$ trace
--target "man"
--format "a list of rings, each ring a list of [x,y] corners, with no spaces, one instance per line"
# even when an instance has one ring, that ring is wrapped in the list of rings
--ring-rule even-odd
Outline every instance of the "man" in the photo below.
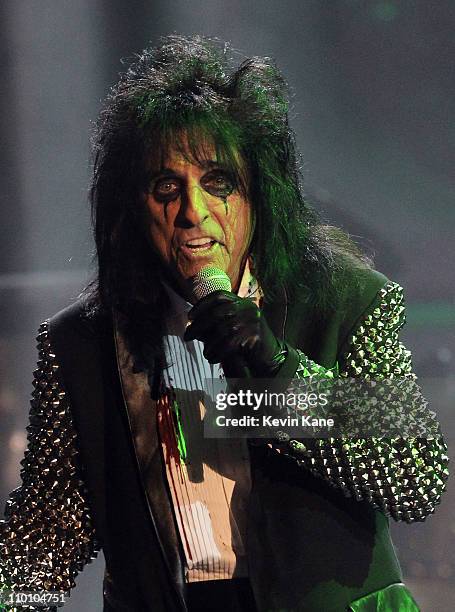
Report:
[[[269,59],[252,58],[230,73],[228,53],[207,39],[170,36],[156,49],[146,50],[112,90],[101,113],[94,141],[94,178],[91,192],[99,275],[80,300],[42,325],[38,338],[40,351],[21,487],[12,493],[2,531],[2,583],[12,589],[69,592],[78,571],[102,548],[105,556],[104,610],[160,611],[247,610],[272,611],[419,610],[405,586],[390,538],[387,517],[409,522],[426,519],[439,501],[447,476],[446,446],[418,388],[401,385],[414,381],[409,354],[397,338],[405,319],[401,288],[374,270],[342,231],[323,226],[302,198],[293,136],[288,126],[284,81]],[[352,384],[358,381],[393,383],[360,399],[342,387],[333,396],[333,411],[346,409],[354,436],[309,438],[272,430],[268,439],[214,440],[203,435],[202,427],[208,404],[202,381],[224,376],[230,370],[246,385],[259,378],[273,381],[280,390],[308,380]],[[373,420],[377,405],[391,419],[405,406],[410,411],[391,437],[366,436],[361,419]],[[222,271],[231,286],[198,299],[193,280],[208,266]]]

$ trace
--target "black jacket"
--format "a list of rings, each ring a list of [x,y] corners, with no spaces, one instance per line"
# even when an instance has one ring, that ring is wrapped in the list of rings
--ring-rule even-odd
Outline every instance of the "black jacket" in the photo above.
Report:
[[[42,324],[38,338],[40,354],[31,411],[28,448],[22,467],[23,486],[12,493],[2,531],[3,559],[0,574],[4,583],[19,590],[34,580],[35,589],[68,591],[74,584],[74,577],[102,546],[106,560],[105,610],[181,612],[185,609],[185,586],[181,550],[163,466],[147,372],[137,368],[117,322],[106,316],[87,317],[83,302],[79,301]],[[439,502],[447,477],[446,445],[439,435],[430,439],[403,436],[382,441],[374,438],[291,440],[279,434],[267,443],[250,443],[252,490],[250,495],[247,549],[250,581],[260,612],[379,610],[379,598],[393,610],[407,602],[410,610],[418,610],[405,587],[390,536],[387,516],[409,522],[426,518]],[[336,373],[337,377],[400,378],[414,379],[409,354],[399,341],[398,333],[404,322],[401,288],[376,271],[358,270],[347,288],[343,307],[324,317],[306,301],[281,299],[265,306],[265,315],[274,333],[287,341],[290,352],[279,374],[284,380]],[[411,399],[415,416],[431,428],[438,425],[418,391]],[[396,398],[381,397],[383,402],[397,403]]]

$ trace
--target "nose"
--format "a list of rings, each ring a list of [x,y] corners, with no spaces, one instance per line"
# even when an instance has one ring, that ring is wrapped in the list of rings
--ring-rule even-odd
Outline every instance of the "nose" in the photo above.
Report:
[[[198,185],[194,185],[192,186],[188,186],[187,189],[182,192],[179,215],[181,223],[187,227],[200,226],[209,216],[209,204],[208,199],[210,196]]]

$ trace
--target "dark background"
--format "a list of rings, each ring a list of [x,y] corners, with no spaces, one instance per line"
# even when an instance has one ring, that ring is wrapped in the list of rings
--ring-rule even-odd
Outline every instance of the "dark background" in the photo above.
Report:
[[[2,507],[9,491],[19,484],[19,463],[24,450],[31,377],[36,358],[34,337],[39,323],[75,298],[90,274],[92,246],[86,193],[89,176],[89,133],[103,98],[122,69],[120,58],[130,56],[166,33],[204,34],[228,40],[245,55],[274,56],[293,90],[291,118],[303,156],[305,189],[327,219],[351,232],[374,258],[378,269],[405,287],[409,320],[402,337],[414,356],[415,370],[453,448],[455,431],[452,409],[455,393],[454,206],[455,82],[453,76],[455,41],[455,3],[451,0],[331,0],[229,1],[213,0],[76,0],[9,0],[0,5],[0,56],[3,70],[1,108],[2,146],[0,150],[1,183],[0,242],[0,500]],[[452,481],[436,514],[420,525],[392,524],[392,531],[407,582],[424,610],[443,611],[455,609],[455,544],[454,487]],[[102,610],[101,584],[103,565],[102,555],[78,577],[78,584],[65,610]]]

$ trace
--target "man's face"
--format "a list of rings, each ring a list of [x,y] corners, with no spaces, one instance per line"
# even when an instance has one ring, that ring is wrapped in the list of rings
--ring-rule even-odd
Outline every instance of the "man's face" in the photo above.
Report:
[[[171,149],[161,171],[153,175],[146,197],[146,202],[149,213],[149,233],[153,246],[182,291],[187,292],[186,280],[193,276],[204,266],[212,266],[222,269],[230,277],[233,290],[237,289],[253,232],[253,214],[249,201],[242,197],[228,171],[217,163],[213,147],[205,147],[208,158],[199,164],[183,157],[178,151]]]

